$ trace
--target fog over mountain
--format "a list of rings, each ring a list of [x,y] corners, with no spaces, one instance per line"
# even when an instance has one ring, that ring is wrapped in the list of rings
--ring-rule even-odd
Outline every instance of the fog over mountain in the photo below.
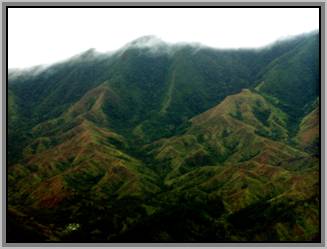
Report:
[[[287,36],[281,37],[271,42],[266,45],[257,47],[249,47],[229,48],[230,49],[215,47],[210,47],[204,43],[196,42],[188,42],[188,41],[173,43],[164,41],[163,39],[155,35],[145,35],[131,41],[124,45],[118,49],[105,52],[100,52],[95,48],[91,48],[86,51],[91,51],[95,54],[104,56],[107,55],[111,55],[116,53],[120,53],[126,49],[130,47],[148,48],[151,53],[171,53],[176,50],[176,48],[184,46],[191,46],[199,49],[204,48],[208,48],[220,50],[256,50],[265,49],[271,46],[273,46],[280,42],[286,42],[293,39],[296,37],[305,36],[312,33],[318,33],[318,30],[314,30],[309,32],[297,35],[298,36]],[[36,65],[23,68],[15,67],[10,67],[8,71],[27,70],[37,68],[43,68],[48,67],[57,62],[41,65]],[[67,58],[58,62],[63,62],[79,56],[79,54],[75,55],[71,55],[71,57],[67,56]],[[87,53],[85,51],[81,53]]]
[[[8,242],[222,242],[259,241],[263,242],[320,241],[319,216],[320,194],[319,171],[320,155],[319,112],[320,104],[319,79],[319,32],[316,31],[282,40],[257,49],[218,49],[196,43],[168,43],[155,36],[143,36],[124,45],[114,52],[102,53],[90,49],[58,63],[21,70],[11,69],[8,76],[8,211],[7,226]]]

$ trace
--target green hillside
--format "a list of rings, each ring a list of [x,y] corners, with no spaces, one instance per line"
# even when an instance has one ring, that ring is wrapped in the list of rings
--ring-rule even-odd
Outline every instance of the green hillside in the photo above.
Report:
[[[8,191],[7,242],[201,242],[264,241],[320,241],[319,216],[320,195],[319,190],[320,137],[319,130],[319,41],[315,32],[275,43],[262,49],[223,50],[186,44],[169,45],[151,36],[143,37],[131,42],[113,54],[102,54],[89,50],[63,62],[45,68],[37,67],[22,71],[10,70],[8,92]]]

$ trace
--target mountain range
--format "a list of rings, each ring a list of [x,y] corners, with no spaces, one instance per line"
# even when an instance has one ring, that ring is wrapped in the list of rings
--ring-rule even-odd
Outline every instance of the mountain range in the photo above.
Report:
[[[91,49],[62,62],[45,67],[41,66],[23,70],[9,69],[8,76],[7,202],[7,242],[245,242],[320,241],[320,93],[319,32],[312,32],[279,41],[259,49],[217,49],[195,44],[168,44],[156,37],[146,36],[133,41],[112,53],[99,53]]]

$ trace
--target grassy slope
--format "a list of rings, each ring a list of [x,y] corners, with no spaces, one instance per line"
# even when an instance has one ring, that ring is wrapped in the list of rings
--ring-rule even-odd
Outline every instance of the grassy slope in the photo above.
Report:
[[[248,90],[243,90],[241,93],[227,97],[222,103],[204,113],[191,119],[192,125],[183,135],[161,140],[146,148],[159,163],[159,167],[168,168],[164,173],[167,192],[162,193],[159,198],[171,203],[178,202],[180,197],[188,193],[197,192],[199,196],[204,195],[208,198],[221,197],[226,211],[222,223],[235,225],[231,232],[233,239],[248,239],[252,240],[269,239],[269,235],[258,228],[251,230],[249,224],[242,224],[234,217],[239,216],[243,219],[242,212],[250,212],[251,208],[262,205],[272,212],[277,208],[281,213],[286,212],[288,208],[296,210],[293,214],[293,221],[271,215],[270,220],[263,220],[263,225],[269,226],[270,231],[275,234],[273,239],[281,240],[293,238],[298,239],[312,239],[318,232],[316,225],[317,219],[317,204],[314,200],[318,195],[318,160],[306,153],[291,147],[282,142],[287,136],[286,123],[286,114],[274,107],[261,96]],[[269,111],[265,121],[254,113],[255,108],[259,105],[262,111]],[[271,131],[278,128],[282,137],[269,136]],[[237,115],[238,108],[242,108],[242,117]],[[301,209],[302,205],[306,205],[309,209]],[[241,232],[240,227],[247,231]],[[267,132],[257,132],[263,130]]]
[[[33,131],[38,138],[25,150],[26,163],[14,165],[9,176],[9,194],[12,208],[26,206],[23,211],[32,217],[42,209],[40,218],[34,218],[45,226],[54,221],[46,217],[50,214],[60,218],[54,229],[53,237],[74,241],[74,233],[67,231],[69,224],[82,224],[82,228],[75,236],[99,231],[91,238],[105,240],[142,240],[143,236],[135,237],[140,231],[151,234],[150,241],[181,241],[176,237],[179,232],[171,229],[177,221],[183,227],[184,222],[191,222],[194,228],[207,224],[209,232],[222,229],[226,232],[223,236],[209,235],[209,239],[226,240],[251,240],[270,239],[269,235],[259,229],[240,224],[240,219],[246,219],[241,213],[248,212],[253,216],[253,209],[266,207],[268,218],[263,217],[263,224],[273,231],[273,240],[295,239],[311,239],[316,236],[317,204],[314,200],[317,195],[317,161],[307,154],[282,143],[287,137],[286,123],[287,115],[272,105],[260,95],[248,90],[228,97],[217,106],[191,119],[191,125],[183,135],[160,140],[144,148],[149,154],[145,158],[154,158],[147,163],[129,155],[128,142],[125,138],[105,128],[110,121],[103,111],[104,103],[114,96],[107,82],[89,92],[60,117],[36,126]],[[91,207],[102,212],[114,212],[124,227],[119,227],[110,216],[103,215],[100,221],[93,222],[86,217],[94,217],[89,213]],[[181,235],[186,241],[197,236],[203,240],[204,233],[186,229]],[[102,228],[104,220],[116,231],[108,237],[107,229]],[[294,210],[292,221],[282,216],[288,209]],[[204,208],[205,202],[219,209],[215,211]],[[158,227],[153,227],[161,218],[165,232]],[[279,130],[280,137],[271,136],[271,131]],[[201,215],[194,220],[194,207]],[[181,210],[177,205],[185,201],[185,209]],[[176,215],[180,215],[184,221],[175,220]],[[71,215],[63,221],[64,213]],[[131,212],[132,217],[128,215],[120,212]],[[24,227],[34,226],[24,222]],[[165,180],[161,183],[160,178],[165,176]],[[258,105],[263,113],[258,113]],[[290,165],[300,165],[293,169]],[[136,208],[131,211],[131,204]],[[306,210],[300,207],[306,205]]]
[[[108,87],[104,85],[93,90],[88,93],[59,118],[42,123],[34,128],[34,141],[24,150],[25,158],[24,164],[13,165],[9,176],[9,191],[11,199],[17,200],[21,203],[28,203],[38,207],[55,207],[66,198],[86,191],[107,197],[116,194],[118,198],[127,195],[135,195],[142,196],[143,191],[148,192],[155,191],[157,187],[151,182],[154,182],[153,175],[150,170],[140,168],[141,162],[123,152],[128,146],[124,138],[104,127],[107,121],[102,109],[103,103],[111,95]],[[15,191],[18,189],[24,189],[24,191]]]
[[[263,97],[248,90],[243,90],[241,93],[227,97],[223,102],[204,113],[195,117],[190,120],[192,124],[187,130],[184,135],[160,140],[149,146],[150,154],[154,153],[156,159],[164,161],[171,160],[171,167],[175,171],[184,165],[192,168],[192,166],[219,164],[220,165],[244,161],[254,158],[259,162],[265,162],[276,165],[286,158],[295,155],[301,156],[303,153],[285,145],[288,135],[286,127],[287,115],[267,102]],[[270,151],[267,156],[266,150]]]
[[[169,241],[216,240],[308,240],[317,239],[318,201],[318,160],[315,156],[316,147],[306,148],[307,143],[315,143],[317,132],[316,109],[303,118],[305,107],[313,101],[312,97],[315,93],[315,65],[307,66],[307,62],[314,61],[315,40],[292,42],[262,51],[219,51],[208,49],[195,50],[186,46],[179,50],[171,57],[166,55],[154,56],[142,50],[128,49],[119,56],[109,59],[104,57],[96,59],[89,52],[80,60],[56,66],[41,76],[20,78],[10,86],[10,113],[22,113],[30,117],[25,128],[13,133],[28,135],[22,159],[10,165],[9,180],[9,200],[12,211],[13,224],[19,224],[20,219],[28,227],[40,227],[40,233],[51,239],[59,238],[66,241],[85,240],[115,241],[122,240]],[[296,97],[290,99],[279,90],[285,85],[291,95],[293,83],[298,83],[296,75],[301,68],[305,68],[306,75],[301,82],[307,86],[298,88],[308,93],[304,98],[303,108],[295,108]],[[290,84],[277,77],[289,67]],[[292,126],[300,126],[295,140],[299,146],[294,148]],[[23,215],[36,219],[35,224],[22,219]],[[53,233],[48,234],[39,225],[52,228]],[[260,87],[250,91],[242,88],[257,87],[256,82],[261,82]],[[16,122],[23,124],[23,118],[19,115]],[[261,76],[256,74],[267,65]],[[77,231],[70,230],[79,223]],[[22,109],[25,102],[27,111]],[[13,141],[13,135],[8,140]]]
[[[319,122],[320,124],[319,115],[319,109],[317,106],[315,109],[308,114],[302,119],[300,124],[299,126],[299,130],[296,136],[296,138],[301,148],[302,148],[310,153],[314,154],[319,155]]]
[[[311,36],[305,37],[295,46],[287,52],[274,60],[260,72],[262,83],[258,90],[263,93],[265,93],[278,99],[278,106],[290,115],[290,122],[289,126],[293,129],[293,134],[296,134],[299,122],[303,117],[305,113],[305,106],[312,102],[317,98],[319,89],[319,38],[318,34],[314,34]]]

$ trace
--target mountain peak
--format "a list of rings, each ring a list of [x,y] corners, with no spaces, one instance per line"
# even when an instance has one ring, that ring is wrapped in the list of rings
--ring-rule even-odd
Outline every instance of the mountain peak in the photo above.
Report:
[[[156,36],[152,35],[147,35],[138,38],[129,43],[129,45],[135,46],[148,47],[159,45],[163,45],[166,43],[163,40]]]
[[[94,58],[97,54],[97,53],[95,48],[91,48],[87,50],[78,55],[78,57],[83,59]]]
[[[128,43],[120,49],[118,53],[122,54],[130,49],[141,49],[143,53],[144,52],[146,51],[148,55],[151,54],[151,55],[155,55],[162,54],[162,53],[166,54],[171,52],[171,48],[168,44],[158,37],[153,35],[147,35],[138,38]]]

